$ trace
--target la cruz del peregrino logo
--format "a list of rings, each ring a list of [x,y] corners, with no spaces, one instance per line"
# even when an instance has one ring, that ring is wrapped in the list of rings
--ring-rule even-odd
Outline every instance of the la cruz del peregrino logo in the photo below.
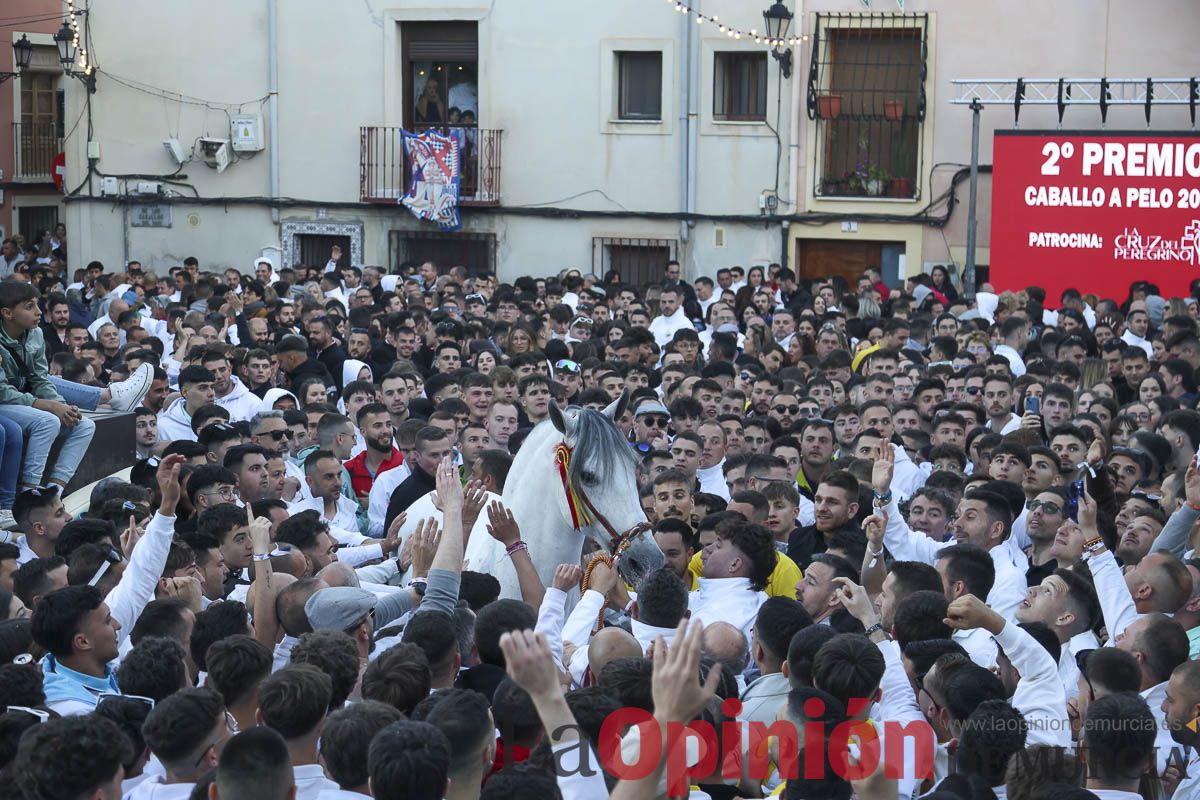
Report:
[[[1127,228],[1113,239],[1113,258],[1126,261],[1145,262],[1156,262],[1171,261],[1182,262],[1192,266],[1200,266],[1200,220],[1192,220],[1177,239],[1173,239],[1165,236],[1141,233],[1137,228]]]

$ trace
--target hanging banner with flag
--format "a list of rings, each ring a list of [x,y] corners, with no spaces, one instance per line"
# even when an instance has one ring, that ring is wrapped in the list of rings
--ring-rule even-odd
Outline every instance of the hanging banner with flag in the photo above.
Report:
[[[460,160],[459,143],[456,138],[442,135],[431,129],[418,134],[403,131],[404,144],[410,167],[410,179],[407,193],[399,201],[420,219],[435,222],[443,231],[455,231],[462,228],[458,205],[460,174]]]

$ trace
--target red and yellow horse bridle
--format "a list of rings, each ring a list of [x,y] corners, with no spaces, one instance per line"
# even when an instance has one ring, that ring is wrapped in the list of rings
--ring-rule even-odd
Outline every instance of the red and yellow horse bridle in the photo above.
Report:
[[[648,522],[639,523],[620,534],[605,517],[595,507],[585,493],[570,481],[569,470],[573,449],[567,446],[565,442],[560,442],[555,448],[554,455],[555,461],[565,493],[573,527],[578,531],[596,521],[610,534],[609,554],[615,560],[631,545],[634,538],[652,527]]]

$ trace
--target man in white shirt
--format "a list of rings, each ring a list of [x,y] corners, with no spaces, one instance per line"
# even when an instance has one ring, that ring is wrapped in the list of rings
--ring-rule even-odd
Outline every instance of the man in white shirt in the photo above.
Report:
[[[130,800],[182,800],[189,797],[195,784],[216,766],[225,744],[235,733],[236,724],[228,713],[220,695],[208,688],[185,688],[158,702],[146,718],[142,731],[147,746],[165,770],[165,774],[151,776],[137,785],[128,796]]]
[[[323,764],[330,778],[339,784],[339,790],[326,790],[321,793],[320,800],[360,800],[371,796],[367,770],[369,746],[373,736],[391,724],[405,718],[401,712],[385,703],[353,703],[331,714],[324,725],[319,746]]]
[[[1080,652],[1099,647],[1099,642],[1092,630],[1099,616],[1099,607],[1094,588],[1089,581],[1073,570],[1059,568],[1035,587],[1030,587],[1028,595],[1016,612],[1016,621],[1020,623],[1043,622],[1054,632],[1061,645],[1061,655],[1058,670],[1067,698],[1077,696],[1080,673],[1075,656]]]
[[[992,373],[985,378],[983,386],[983,403],[988,419],[985,427],[1004,436],[1018,429],[1022,418],[1013,412],[1012,385],[1011,379],[1002,374]]]
[[[1071,746],[1070,727],[1066,714],[1066,696],[1058,676],[1058,666],[1048,652],[1030,634],[1013,622],[1007,621],[977,597],[967,594],[950,604],[946,615],[950,625],[957,630],[973,628],[987,630],[1003,650],[999,663],[999,676],[1010,694],[1013,707],[1020,711],[1028,726],[1027,745],[1045,745],[1067,747]]]
[[[1029,343],[1029,327],[1026,320],[1016,317],[1009,317],[999,327],[1004,340],[1002,344],[996,345],[993,350],[995,355],[999,355],[1008,360],[1013,377],[1019,377],[1025,374],[1026,370],[1025,364],[1021,354]]]
[[[676,287],[664,287],[659,298],[659,306],[660,314],[651,321],[649,328],[650,332],[654,335],[656,343],[661,349],[671,342],[677,330],[693,327],[682,306],[682,291]]]
[[[995,566],[995,580],[986,598],[989,605],[1007,620],[1013,619],[1017,608],[1024,599],[1027,592],[1025,573],[1026,567],[1015,563],[1009,547],[1003,546],[1011,533],[1012,518],[1011,509],[1003,496],[985,489],[974,489],[960,500],[955,517],[948,529],[959,544],[968,543],[976,545],[989,553]],[[895,558],[936,565],[943,544],[909,528],[900,512],[896,498],[890,490],[895,457],[890,446],[884,446],[873,468],[872,481],[881,503],[886,503],[887,521],[884,536],[884,544]]]
[[[297,789],[296,800],[316,800],[322,791],[339,789],[338,785],[326,777],[318,757],[317,749],[332,693],[332,682],[328,675],[308,665],[287,666],[262,681],[258,689],[259,717],[263,726],[273,729],[283,737],[292,764],[293,776]]]
[[[1148,338],[1150,327],[1150,317],[1143,304],[1135,304],[1128,313],[1125,324],[1125,330],[1120,338],[1126,344],[1142,348],[1146,353],[1148,358],[1152,358],[1154,354],[1152,345]]]
[[[689,595],[689,608],[692,619],[701,619],[706,625],[720,621],[726,622],[741,630],[749,638],[760,607],[768,598],[763,590],[776,564],[777,554],[771,535],[764,527],[747,523],[734,523],[718,530],[717,538],[702,551],[703,567],[697,590]]]

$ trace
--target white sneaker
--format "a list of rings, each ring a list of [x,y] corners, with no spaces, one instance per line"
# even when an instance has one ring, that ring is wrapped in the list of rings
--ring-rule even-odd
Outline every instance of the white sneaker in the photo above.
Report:
[[[110,384],[109,388],[110,396],[109,405],[114,411],[125,412],[132,410],[144,397],[147,393],[153,380],[154,368],[151,363],[144,363],[137,368],[127,380]]]
[[[0,529],[5,530],[16,530],[17,526],[15,519],[11,510],[5,509],[0,510]]]

